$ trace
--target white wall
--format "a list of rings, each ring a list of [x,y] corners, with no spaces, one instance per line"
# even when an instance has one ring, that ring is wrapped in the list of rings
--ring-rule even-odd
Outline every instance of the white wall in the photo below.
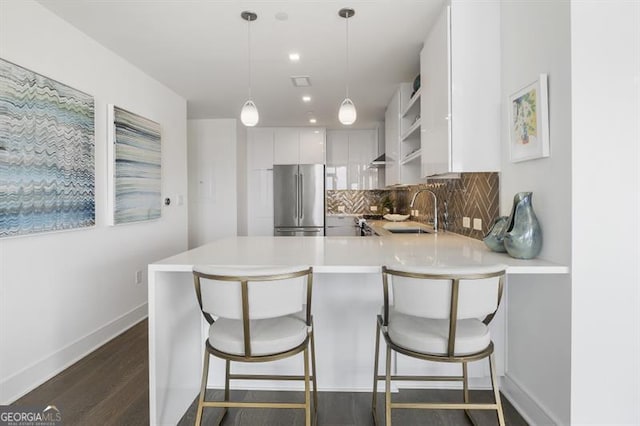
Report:
[[[95,96],[96,224],[94,228],[0,240],[0,404],[6,404],[42,382],[104,342],[146,316],[147,289],[145,284],[135,285],[135,271],[143,271],[146,284],[146,265],[185,249],[187,244],[187,208],[175,202],[179,195],[186,196],[186,102],[182,98],[54,15],[35,1],[15,1],[0,2],[0,57]],[[151,222],[113,227],[106,226],[107,173],[106,135],[107,103],[112,103],[160,123],[162,131],[162,192],[173,199],[171,206],[163,208],[161,220]]]
[[[237,229],[238,236],[248,236],[248,187],[247,178],[248,174],[247,165],[247,128],[238,120],[236,133],[237,135],[237,199],[237,216],[238,220]]]
[[[573,227],[572,346],[571,381],[572,385],[571,418],[573,424],[640,425],[640,229],[637,222],[640,217],[640,1],[571,1],[573,123]]]
[[[568,265],[571,259],[571,84],[570,6],[568,2],[546,2],[535,0],[502,0],[501,13],[502,64],[501,68],[502,114],[503,120],[501,136],[502,146],[500,208],[502,215],[510,214],[514,194],[523,191],[533,191],[533,206],[542,227],[544,241],[540,257],[558,263]],[[507,395],[532,422],[568,424],[570,416],[570,401],[571,279],[569,275],[559,276],[510,276],[507,288],[507,363],[506,382],[519,392],[512,392],[506,387]],[[537,79],[540,73],[549,73],[549,100],[551,157],[512,164],[509,159],[507,110],[508,96]],[[542,410],[529,412],[528,401]]]
[[[188,120],[188,149],[189,201],[189,248],[197,247],[222,237],[237,235],[237,210],[238,206],[237,183],[237,119],[203,119],[201,120]]]

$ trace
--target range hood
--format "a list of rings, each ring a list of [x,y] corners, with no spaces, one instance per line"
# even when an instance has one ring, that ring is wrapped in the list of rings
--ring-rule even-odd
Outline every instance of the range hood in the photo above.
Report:
[[[386,163],[386,158],[385,154],[382,154],[371,162],[368,167],[375,168],[385,167]]]

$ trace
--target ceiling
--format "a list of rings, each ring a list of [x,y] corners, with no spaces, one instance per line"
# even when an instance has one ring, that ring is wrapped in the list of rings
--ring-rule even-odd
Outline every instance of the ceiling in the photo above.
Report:
[[[419,52],[429,29],[443,5],[443,0],[376,0],[347,2],[298,0],[281,1],[183,0],[39,0],[43,5],[88,35],[187,99],[189,118],[236,118],[248,96],[248,23],[240,18],[240,11],[249,10],[258,13],[258,20],[251,23],[251,57],[253,97],[260,113],[260,126],[308,126],[311,115],[317,119],[317,125],[332,128],[344,127],[337,120],[338,107],[345,96],[346,24],[337,12],[341,7],[353,7],[357,13],[349,21],[349,48],[350,54],[349,93],[357,108],[359,120],[351,127],[364,128],[384,119],[384,110],[399,82],[413,81],[419,70]],[[305,75],[310,76],[312,87],[294,88],[290,76]],[[288,54],[295,51],[301,55],[298,63],[289,62]],[[311,95],[310,103],[302,102],[301,95]]]

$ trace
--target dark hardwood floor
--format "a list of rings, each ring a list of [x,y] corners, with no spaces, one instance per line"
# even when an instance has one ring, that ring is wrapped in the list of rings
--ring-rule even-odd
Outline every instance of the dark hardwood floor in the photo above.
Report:
[[[149,424],[148,407],[148,360],[147,321],[145,320],[101,347],[17,401],[12,405],[31,406],[56,405],[61,411],[64,425],[122,425],[133,426]],[[370,393],[319,392],[318,425],[370,426],[374,423],[370,412],[371,398]],[[222,425],[251,426],[270,426],[304,424],[304,414],[302,410],[230,409]],[[427,425],[471,425],[462,411],[396,410],[393,414],[393,423],[400,426]],[[457,401],[461,399],[461,392],[449,390],[403,390],[393,396],[394,401]],[[303,392],[232,391],[231,399],[247,401],[303,401]],[[528,425],[507,400],[503,398],[507,425],[522,426]],[[473,411],[478,425],[494,425],[498,423],[494,412]],[[192,425],[195,417],[196,398],[180,421],[179,425]],[[471,391],[471,401],[491,402],[491,391]],[[203,424],[212,424],[217,418],[220,411],[206,408]],[[379,423],[384,423],[383,394],[378,397]],[[207,397],[221,399],[222,392],[210,391]]]

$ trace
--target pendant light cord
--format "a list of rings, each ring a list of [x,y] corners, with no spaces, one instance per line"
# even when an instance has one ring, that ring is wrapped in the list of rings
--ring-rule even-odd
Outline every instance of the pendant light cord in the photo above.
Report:
[[[252,85],[251,64],[251,29],[250,31],[251,23],[251,19],[250,19],[246,22],[248,22],[248,70],[249,92],[249,99],[252,100]]]
[[[349,19],[350,17],[347,13],[346,22],[346,44],[345,42],[346,48],[346,80],[345,84],[346,88],[346,98],[349,98],[349,68],[350,70],[349,63]]]

